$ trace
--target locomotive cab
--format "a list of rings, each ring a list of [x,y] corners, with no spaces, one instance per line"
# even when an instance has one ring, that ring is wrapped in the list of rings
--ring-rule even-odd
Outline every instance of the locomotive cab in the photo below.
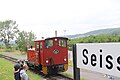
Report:
[[[35,69],[37,69],[41,71],[45,74],[52,74],[53,72],[55,73],[59,72],[63,72],[67,70],[68,68],[68,49],[67,42],[68,38],[60,37],[55,37],[51,38],[48,38],[44,40],[41,40],[35,41],[35,50],[28,50],[28,62],[34,64],[34,66],[38,67]]]

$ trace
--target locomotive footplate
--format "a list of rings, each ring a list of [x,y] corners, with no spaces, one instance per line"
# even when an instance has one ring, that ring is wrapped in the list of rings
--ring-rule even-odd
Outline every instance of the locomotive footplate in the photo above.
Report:
[[[64,65],[62,64],[60,65],[52,65],[47,67],[48,69],[48,73],[50,74],[59,72],[63,72],[64,70]]]

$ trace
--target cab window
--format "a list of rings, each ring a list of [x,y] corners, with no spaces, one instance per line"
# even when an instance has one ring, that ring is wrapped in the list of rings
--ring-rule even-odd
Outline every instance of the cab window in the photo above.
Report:
[[[40,50],[42,50],[42,42],[40,42]]]
[[[59,39],[58,44],[60,45],[58,46],[65,47],[66,47],[66,39]]]
[[[39,51],[39,42],[36,42],[36,51]]]
[[[49,48],[53,46],[53,40],[45,40],[45,48]]]

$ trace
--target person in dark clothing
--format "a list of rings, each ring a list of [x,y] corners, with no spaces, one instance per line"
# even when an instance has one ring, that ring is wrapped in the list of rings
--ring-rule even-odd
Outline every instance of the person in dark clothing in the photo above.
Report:
[[[21,61],[17,61],[17,64],[14,65],[14,79],[17,80],[21,80],[20,75],[20,71],[22,67]]]

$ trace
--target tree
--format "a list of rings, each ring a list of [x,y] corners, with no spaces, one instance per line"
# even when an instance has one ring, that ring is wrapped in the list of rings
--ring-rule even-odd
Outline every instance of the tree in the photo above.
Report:
[[[7,20],[5,21],[0,21],[0,40],[3,41],[6,47],[10,47],[9,46],[10,41],[14,39],[15,38],[17,33],[19,32],[18,25],[17,23],[16,25],[16,21],[11,20]]]
[[[16,42],[17,42],[18,47],[20,51],[26,51],[27,47],[29,48],[29,47],[34,45],[34,41],[36,38],[35,34],[31,31],[32,32],[21,31],[23,32],[19,32],[18,35]]]

